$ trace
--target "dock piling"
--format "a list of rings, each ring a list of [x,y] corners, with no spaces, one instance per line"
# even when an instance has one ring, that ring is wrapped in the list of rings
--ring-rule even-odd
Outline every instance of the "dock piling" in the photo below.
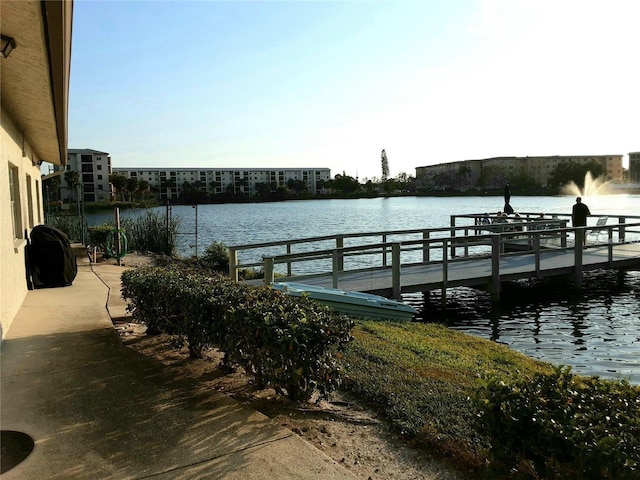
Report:
[[[491,295],[493,300],[495,301],[499,300],[501,290],[500,271],[501,236],[498,234],[494,234],[491,239],[492,253],[491,263],[492,261],[492,266],[491,270],[492,272]]]

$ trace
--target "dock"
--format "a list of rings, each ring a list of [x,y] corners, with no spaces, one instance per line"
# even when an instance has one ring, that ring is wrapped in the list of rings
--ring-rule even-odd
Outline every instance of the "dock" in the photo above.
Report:
[[[312,285],[373,294],[398,299],[405,293],[442,291],[442,302],[446,302],[447,288],[468,287],[486,290],[497,300],[504,282],[551,277],[564,277],[580,287],[585,272],[596,270],[640,270],[640,216],[599,215],[589,219],[589,226],[577,228],[567,226],[569,218],[558,216],[550,217],[534,212],[522,214],[518,221],[499,222],[487,221],[485,214],[451,215],[451,225],[446,227],[380,232],[366,232],[298,239],[229,247],[230,269],[231,278],[241,282],[239,273],[245,268],[258,268],[264,270],[264,279],[247,281],[245,283],[269,285],[275,281],[292,281]],[[253,253],[253,260],[241,262],[240,258]],[[587,239],[585,244],[574,240],[583,236]]]

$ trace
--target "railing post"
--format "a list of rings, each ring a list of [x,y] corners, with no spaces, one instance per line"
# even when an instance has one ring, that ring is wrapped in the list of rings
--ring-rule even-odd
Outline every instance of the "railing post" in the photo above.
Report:
[[[451,223],[450,237],[455,237],[456,232],[455,227],[455,217],[451,216],[450,224]],[[455,254],[456,246],[455,248],[456,243],[457,242],[453,241],[451,243],[451,257],[455,259],[456,253]]]
[[[338,288],[338,274],[340,267],[340,256],[337,249],[332,251],[332,284],[333,288]]]
[[[492,252],[492,272],[491,295],[493,301],[499,300],[500,296],[501,289],[500,274],[500,264],[501,242],[501,234],[496,234],[491,236]]]
[[[344,269],[344,259],[342,251],[340,250],[338,254],[338,266],[337,271],[343,271]],[[341,250],[344,246],[344,237],[342,236],[337,236],[336,239],[336,248]],[[334,272],[336,269],[334,264],[334,266]]]
[[[272,284],[274,280],[274,257],[263,257],[264,269],[264,283],[266,287]]]
[[[401,299],[401,243],[392,243],[392,293],[393,297],[397,300]]]
[[[533,247],[535,259],[535,267],[536,277],[540,278],[540,252],[541,254],[540,245],[540,234],[536,233],[533,238]]]
[[[382,238],[382,243],[385,244],[382,248],[382,266],[387,266],[387,249],[386,245],[387,239],[387,235],[383,233]],[[393,258],[392,261],[393,263]]]
[[[467,240],[465,240],[464,247],[464,256],[467,257],[469,256],[469,241]],[[469,231],[470,230],[466,229],[464,231],[464,236],[467,237],[469,236]]]
[[[442,261],[443,267],[442,278],[441,301],[443,307],[447,306],[446,305],[447,297],[446,292],[447,294],[448,274],[448,255],[447,250],[448,252],[447,240],[443,240],[442,253]],[[452,218],[452,222],[454,221]]]
[[[430,243],[426,242],[424,243],[423,244],[423,262],[426,263],[430,261]],[[427,231],[423,231],[423,240],[429,240],[431,234]]]
[[[233,282],[238,283],[238,270],[237,266],[238,260],[237,250],[234,248],[228,247],[229,263],[229,275]]]
[[[288,261],[287,264],[287,276],[290,277],[292,276],[292,269],[291,265],[292,265],[291,261]],[[286,250],[288,255],[291,254],[291,243],[287,243],[286,246],[287,247]]]
[[[574,243],[574,280],[577,286],[582,286],[583,260],[583,239],[586,232],[584,227],[579,227],[574,229],[574,238],[576,239]]]
[[[618,223],[620,224],[618,235],[619,237],[619,243],[624,243],[625,239],[625,228],[624,224],[626,223],[626,218],[624,217],[619,217]]]

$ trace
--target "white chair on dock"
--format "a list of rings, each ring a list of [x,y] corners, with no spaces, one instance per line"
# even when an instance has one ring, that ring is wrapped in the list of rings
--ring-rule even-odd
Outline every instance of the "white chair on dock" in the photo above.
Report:
[[[593,241],[593,243],[599,242],[599,236],[603,233],[607,233],[607,228],[597,228],[600,227],[604,227],[608,220],[608,216],[602,216],[604,217],[599,217],[594,228],[590,230],[588,234],[588,238],[596,237]]]
[[[551,236],[548,234],[541,234],[540,237],[540,245],[542,246],[546,246]],[[536,231],[537,230],[547,230],[551,228],[550,224],[546,223],[540,223],[535,226]]]

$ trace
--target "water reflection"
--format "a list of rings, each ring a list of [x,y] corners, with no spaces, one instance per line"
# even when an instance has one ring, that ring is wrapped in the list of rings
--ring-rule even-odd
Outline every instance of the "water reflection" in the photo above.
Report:
[[[452,328],[495,341],[533,357],[556,364],[569,365],[578,373],[613,378],[626,378],[636,384],[640,383],[640,272],[627,272],[622,274],[601,271],[585,274],[583,287],[580,291],[564,281],[549,279],[505,285],[499,304],[492,304],[489,295],[469,289],[455,289],[448,292],[447,309],[442,308],[439,292],[434,292],[424,298],[420,295],[407,296],[405,300],[421,311],[417,321],[441,322]]]

